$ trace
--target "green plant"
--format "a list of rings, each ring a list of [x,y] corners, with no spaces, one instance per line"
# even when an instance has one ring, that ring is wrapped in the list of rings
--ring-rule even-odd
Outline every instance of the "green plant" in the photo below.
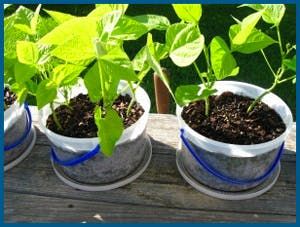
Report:
[[[247,5],[257,10],[257,12],[250,14],[241,21],[235,19],[238,23],[231,26],[229,32],[230,48],[221,37],[217,36],[213,37],[208,46],[205,43],[206,41],[198,25],[202,15],[202,7],[198,4],[173,4],[174,9],[181,22],[173,24],[167,29],[166,36],[166,48],[169,56],[173,62],[180,67],[186,67],[192,64],[196,71],[203,86],[200,89],[199,85],[187,85],[179,86],[176,90],[174,99],[179,105],[183,106],[193,101],[201,100],[205,100],[205,114],[209,116],[209,96],[213,95],[216,91],[214,87],[215,82],[230,76],[236,76],[239,72],[239,67],[232,53],[237,52],[248,54],[260,51],[264,54],[263,49],[275,43],[279,44],[281,51],[282,65],[274,75],[275,81],[272,87],[268,89],[265,93],[258,97],[256,101],[249,107],[249,112],[253,107],[264,95],[273,90],[276,85],[296,78],[292,76],[282,79],[282,75],[286,70],[295,68],[296,57],[289,59],[285,58],[296,46],[287,45],[285,51],[283,51],[280,36],[279,25],[284,13],[284,5]],[[278,42],[266,34],[255,28],[260,18],[273,24],[278,30]],[[195,61],[203,51],[206,64],[206,70],[200,70]],[[172,91],[170,91],[173,97]]]
[[[94,115],[95,122],[98,128],[98,133],[99,141],[103,153],[108,156],[112,155],[116,143],[124,131],[122,120],[118,114],[111,106],[119,94],[118,86],[121,80],[128,81],[128,86],[133,96],[130,107],[135,100],[135,91],[138,86],[149,69],[142,64],[140,69],[135,68],[133,63],[124,51],[123,46],[124,41],[136,40],[153,29],[164,30],[169,26],[169,22],[167,18],[155,15],[144,15],[133,17],[125,16],[127,5],[121,4],[100,4],[90,13],[84,17],[75,17],[71,15],[51,11],[47,11],[60,25],[39,40],[38,43],[45,45],[50,45],[54,47],[50,55],[69,64],[81,67],[88,67],[84,76],[84,83],[87,89],[90,100],[96,104]],[[54,97],[56,88],[51,88]],[[133,86],[133,82],[137,82],[137,86]]]
[[[261,15],[262,20],[268,24],[271,24],[271,28],[276,30],[277,37],[276,41],[271,38],[267,37],[264,33],[254,28],[253,28],[251,32],[244,43],[240,44],[235,42],[235,33],[239,30],[240,26],[240,21],[237,20],[238,25],[233,25],[230,29],[230,36],[232,44],[232,49],[244,53],[248,54],[253,52],[260,51],[264,59],[274,78],[273,84],[264,92],[256,98],[253,102],[249,107],[247,111],[251,112],[257,103],[260,102],[263,97],[269,93],[274,90],[277,85],[290,81],[296,84],[296,53],[291,58],[290,56],[293,51],[296,51],[296,45],[289,43],[284,44],[281,37],[280,24],[285,13],[285,5],[281,4],[244,4],[239,7],[244,7],[246,6],[256,10],[259,15]],[[279,67],[274,71],[274,66],[272,67],[265,53],[264,48],[268,47],[265,45],[261,46],[257,44],[253,45],[251,43],[252,41],[261,42],[269,42],[269,44],[274,44],[275,42],[278,46],[281,62]],[[294,74],[290,75],[288,71],[290,71]]]

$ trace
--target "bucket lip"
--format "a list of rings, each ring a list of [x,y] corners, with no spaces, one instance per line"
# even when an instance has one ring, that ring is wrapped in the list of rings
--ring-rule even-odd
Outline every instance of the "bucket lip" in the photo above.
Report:
[[[60,138],[65,141],[72,142],[76,141],[77,142],[81,143],[90,142],[92,141],[96,143],[99,141],[98,137],[86,138],[81,138],[66,136],[56,133],[46,127],[41,120],[41,116],[40,118],[40,125],[42,126],[43,130],[47,132],[48,135],[53,136],[57,138]],[[140,122],[145,118],[147,118],[150,110],[150,105],[151,105],[150,99],[147,93],[142,87],[138,87],[135,93],[140,92],[144,94],[146,98],[146,101],[149,105],[148,109],[144,107],[148,104],[139,103],[143,106],[143,107],[145,111],[144,112],[142,116],[133,124],[129,127],[125,129],[124,130],[120,138],[117,142],[116,145],[119,145],[125,133],[129,131],[133,128]],[[125,82],[121,80],[121,83],[119,84],[125,84]]]
[[[289,119],[288,124],[285,123],[286,129],[281,135],[274,139],[263,143],[247,145],[233,144],[223,142],[212,139],[202,135],[194,130],[182,119],[181,115],[183,108],[177,105],[177,109],[176,113],[177,117],[182,125],[183,128],[186,128],[190,131],[186,132],[196,137],[197,140],[201,140],[203,143],[210,144],[227,149],[236,150],[248,150],[254,152],[256,150],[273,147],[275,143],[276,144],[283,143],[286,138],[292,127],[293,121],[292,113],[287,105],[280,97],[275,94],[271,92],[267,95],[271,95],[279,99],[283,103],[286,110],[287,110]],[[258,90],[262,92],[266,90],[258,86],[243,82],[233,81],[217,81],[216,84],[221,84],[222,86],[227,85],[245,85],[253,89]],[[226,152],[210,151],[212,152],[221,153],[229,156],[242,157],[251,157],[255,154],[240,154],[236,152],[230,155]],[[265,153],[270,150],[266,150],[264,151],[259,151],[256,155]],[[277,109],[273,108],[275,111]]]

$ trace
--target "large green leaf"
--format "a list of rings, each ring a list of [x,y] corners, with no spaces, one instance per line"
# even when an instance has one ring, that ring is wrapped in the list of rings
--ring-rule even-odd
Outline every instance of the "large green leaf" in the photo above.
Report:
[[[128,7],[128,4],[96,4],[96,8],[91,12],[89,13],[88,17],[94,17],[99,18],[108,13],[114,11],[120,11],[124,15]]]
[[[98,131],[99,143],[101,147],[101,151],[104,155],[108,156],[112,156],[115,146],[116,142],[119,140],[122,134],[124,129],[122,120],[119,116],[117,112],[113,109],[110,108],[106,110],[106,113],[104,117],[102,115],[101,107],[96,107],[94,116],[95,122],[96,126],[97,124]]]
[[[31,65],[35,65],[37,62],[39,58],[39,51],[37,46],[35,43],[27,41],[18,41],[17,43],[16,50],[18,59],[20,63]]]
[[[122,80],[131,81],[135,81],[138,79],[135,73],[131,62],[129,58],[126,54],[121,48],[117,47],[102,56],[97,60],[100,62],[101,66],[101,71],[107,78],[110,77],[114,77],[118,78]]]
[[[202,51],[204,46],[204,36],[200,34],[199,30],[196,26],[188,24],[177,23],[170,26],[166,33],[166,43],[169,49],[169,55],[173,62],[180,67],[184,67],[189,65],[193,63],[198,57]]]
[[[149,31],[153,29],[160,30],[166,30],[170,25],[170,23],[167,17],[162,16],[158,15],[146,14],[147,15],[143,15],[132,17],[132,19],[133,19],[144,25],[148,28],[148,32]]]
[[[28,9],[23,6],[21,6],[16,10],[15,15],[14,27],[25,33],[30,35],[34,35],[34,34],[31,29],[31,23],[32,19],[34,16],[34,12]]]
[[[24,83],[32,78],[37,72],[36,68],[34,66],[20,63],[18,62],[17,61],[14,65],[14,73],[16,82],[20,83],[20,84]]]
[[[123,16],[118,22],[115,27],[111,34],[112,37],[117,39],[126,40],[135,40],[139,38],[148,32],[148,30],[147,26],[129,17]]]
[[[62,86],[66,86],[73,82],[80,74],[80,73],[86,68],[81,66],[68,64],[62,64],[57,66],[53,69],[52,74],[51,80],[55,82],[58,87]]]
[[[48,10],[43,10],[48,14],[59,24],[61,24],[67,21],[75,18],[75,16],[73,16],[73,15],[60,12],[56,11]]]
[[[272,38],[259,30],[258,30],[254,28],[243,44],[237,45],[233,44],[232,41],[236,35],[240,32],[241,28],[241,25],[237,24],[231,26],[229,31],[229,35],[231,42],[231,47],[232,51],[235,51],[247,54],[253,53],[265,48],[273,44],[277,42]]]
[[[96,102],[95,103],[100,101],[102,97],[101,86],[99,71],[97,62],[89,69],[89,70],[84,77],[84,82],[86,89],[87,87],[89,97],[92,102]]]
[[[178,17],[182,20],[188,22],[197,24],[199,22],[202,15],[202,9],[201,4],[174,4],[172,5]]]
[[[105,42],[106,42],[109,40],[112,33],[120,20],[122,15],[121,11],[112,11],[112,12],[105,14],[101,19],[99,24],[98,25],[98,32],[100,37],[100,41]]]
[[[238,68],[235,60],[225,42],[221,37],[215,36],[211,42],[210,47],[210,56],[211,62],[215,77],[219,80],[221,80],[226,77],[230,76],[234,76],[238,74],[239,70],[239,66]]]
[[[79,17],[67,21],[54,28],[51,32],[48,33],[38,41],[39,44],[54,45],[60,45],[64,44],[68,41],[75,40],[80,40],[80,44],[85,46],[80,46],[80,49],[84,50],[85,49],[89,49],[87,50],[93,49],[92,40],[95,37],[97,37],[97,20],[90,18],[83,17]],[[79,47],[77,45],[74,49]]]
[[[297,63],[296,59],[296,55],[294,55],[293,58],[289,59],[285,59],[284,58],[283,63],[288,69],[293,71],[296,72],[296,63]]]
[[[216,91],[215,89],[211,89],[205,88],[200,89],[199,85],[185,85],[177,87],[175,94],[176,99],[178,104],[181,106],[183,106],[192,102],[200,100],[203,100],[207,98],[211,95],[215,93]]]
[[[265,22],[270,24],[279,25],[285,13],[285,9],[286,9],[284,4],[244,4],[240,6],[246,6],[251,8],[257,11],[261,11],[263,12],[262,17]]]
[[[244,43],[247,39],[255,27],[261,17],[262,13],[260,11],[252,14],[251,14],[245,18],[243,20],[240,24],[241,27],[239,31],[232,40],[233,45],[240,45]]]
[[[16,16],[16,14],[11,15],[13,16],[5,17],[4,20],[4,55],[5,57],[13,59],[17,57],[16,52],[16,42],[19,40],[23,40],[26,38],[26,34],[14,27]]]
[[[52,102],[53,102],[57,95],[57,91],[58,87],[57,86],[53,81],[46,79],[47,80],[43,80],[38,86],[36,94],[37,105],[38,109],[40,109],[44,107],[46,105]]]

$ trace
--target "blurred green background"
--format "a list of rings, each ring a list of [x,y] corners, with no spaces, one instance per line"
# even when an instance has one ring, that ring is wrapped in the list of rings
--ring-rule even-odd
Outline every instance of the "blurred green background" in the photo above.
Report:
[[[206,44],[209,44],[211,40],[214,36],[218,35],[225,39],[229,45],[228,31],[230,26],[235,23],[232,16],[241,20],[254,11],[247,7],[237,8],[238,5],[203,5],[202,7],[203,12],[200,24],[200,28],[205,37]],[[233,53],[240,68],[239,76],[226,78],[228,80],[236,80],[254,84],[264,88],[268,88],[272,85],[273,77],[265,63],[263,56],[259,53],[248,55]],[[200,83],[199,78],[192,66],[183,68],[179,68],[172,63],[169,58],[161,62],[161,65],[169,70],[171,74],[170,84],[174,92],[178,85]],[[141,5],[130,5],[127,10],[126,14],[131,16],[145,14],[158,14],[168,17],[171,23],[180,22],[173,10],[172,6],[163,4],[157,5]],[[296,5],[286,5],[286,12],[284,17],[280,26],[283,43],[289,42],[295,45],[296,41]],[[278,95],[288,104],[292,111],[295,119],[296,115],[296,86],[290,82],[280,85],[273,91]],[[90,11],[94,9],[94,5],[43,5],[42,8],[60,11],[80,16],[87,15]],[[124,46],[128,55],[133,58],[137,52],[146,42],[145,36],[136,41],[126,42]],[[156,112],[152,72],[143,81],[142,86],[148,93],[152,101],[151,112]],[[277,45],[273,45],[265,49],[266,54],[274,68],[278,67],[280,63],[279,51]],[[270,29],[268,25],[261,21],[257,27],[276,39],[275,29]],[[152,31],[154,41],[164,42],[164,32],[158,31]],[[205,70],[203,54],[197,60],[200,69]],[[41,14],[50,26],[55,25],[55,22],[44,13]],[[8,15],[16,9],[18,5],[14,5],[4,14]],[[175,104],[172,100],[170,113],[174,113],[175,108]],[[24,5],[32,10],[36,9],[36,5]]]

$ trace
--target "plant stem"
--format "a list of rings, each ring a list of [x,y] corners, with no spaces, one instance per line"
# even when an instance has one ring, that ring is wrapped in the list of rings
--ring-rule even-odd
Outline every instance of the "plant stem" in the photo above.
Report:
[[[212,70],[212,68],[210,63],[208,50],[206,46],[207,45],[204,45],[204,49],[203,49],[206,62],[207,66],[207,73],[208,87],[212,88],[211,87],[213,86],[213,81],[211,84],[210,81]]]
[[[203,85],[206,87],[206,83],[202,75],[201,74],[201,73],[196,63],[194,62],[193,64],[200,79]]]
[[[209,102],[209,98],[208,96],[205,100],[205,115],[208,116],[209,114],[210,103]]]
[[[291,76],[282,80],[278,81],[278,85],[279,84],[286,82],[295,78],[296,78],[296,75],[292,76]]]
[[[57,117],[53,104],[53,102],[51,102],[50,104],[51,112],[52,110],[53,119],[55,123],[59,130],[62,130],[62,127]]]
[[[261,51],[261,52],[266,62],[274,77],[276,77],[276,75],[269,62],[262,48]]]
[[[280,32],[279,25],[277,25],[276,28],[277,33],[278,41],[279,46],[281,55],[283,58],[284,54],[284,51],[283,50],[281,36]]]
[[[251,112],[257,103],[261,101],[262,98],[269,93],[275,88],[278,83],[277,79],[276,79],[271,87],[265,91],[253,101],[251,105],[248,107],[247,112],[247,113]]]
[[[128,116],[134,103],[136,99],[135,93],[135,89],[134,89],[131,81],[129,81],[128,84],[133,97],[132,97],[126,112],[127,117]]]

